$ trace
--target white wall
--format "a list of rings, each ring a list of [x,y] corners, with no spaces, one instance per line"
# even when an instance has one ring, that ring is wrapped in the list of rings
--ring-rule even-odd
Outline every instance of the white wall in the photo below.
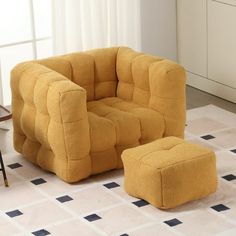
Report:
[[[2,82],[1,69],[1,60],[0,62],[0,105],[3,105],[3,94],[2,91],[3,93],[2,88]]]
[[[157,55],[177,61],[177,46],[176,23],[176,0],[141,0],[141,38],[142,36],[141,47],[142,51],[155,55]]]

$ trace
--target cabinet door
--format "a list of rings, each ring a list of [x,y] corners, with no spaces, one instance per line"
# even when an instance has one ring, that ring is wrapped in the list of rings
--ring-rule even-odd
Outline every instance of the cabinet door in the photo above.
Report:
[[[207,76],[207,12],[207,4],[206,0],[177,0],[177,10],[178,44],[178,59],[179,63],[183,65],[187,70],[198,75],[205,77]]]
[[[209,57],[208,66],[208,76],[210,79],[222,84],[226,85],[232,88],[236,88],[236,0],[219,0],[215,1],[211,0],[208,0],[208,22],[209,26],[208,47],[208,59]]]

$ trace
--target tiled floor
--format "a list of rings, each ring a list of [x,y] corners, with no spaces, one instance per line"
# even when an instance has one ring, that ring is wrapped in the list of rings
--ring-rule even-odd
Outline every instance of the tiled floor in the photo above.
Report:
[[[186,130],[186,138],[192,142],[202,144],[215,150],[217,155],[217,168],[219,179],[219,183],[217,192],[203,199],[189,203],[171,210],[164,211],[155,208],[146,202],[132,197],[125,193],[123,186],[123,170],[113,171],[87,179],[77,184],[70,185],[62,181],[52,174],[46,172],[28,162],[14,152],[10,144],[2,149],[10,185],[9,189],[4,187],[2,179],[0,175],[0,235],[58,235],[67,236],[80,235],[84,236],[103,235],[155,236],[184,235],[188,236],[211,235],[236,235],[236,115],[212,105],[194,109],[188,111],[188,120]],[[0,131],[0,140],[11,140],[11,132]]]
[[[0,143],[10,185],[9,189],[5,188],[0,174],[0,236],[21,235],[52,235],[71,236],[76,235],[87,236],[102,235],[145,236],[193,235],[200,236],[210,235],[227,236],[236,235],[236,115],[212,105],[208,105],[188,111],[187,117],[186,138],[192,142],[201,144],[215,150],[217,157],[217,167],[219,183],[217,192],[203,199],[189,203],[171,210],[164,211],[155,208],[146,202],[132,197],[125,193],[123,186],[123,170],[113,171],[98,175],[73,185],[65,183],[52,174],[44,171],[23,159],[20,155],[14,152],[12,146],[12,131],[7,132],[0,130]],[[188,87],[188,93],[192,90],[196,94],[188,97],[188,107],[199,107],[202,94]],[[209,99],[225,105],[228,110],[234,111],[234,105],[225,101],[218,102],[218,99],[205,94]],[[7,126],[11,127],[11,122],[7,122]],[[209,103],[206,98],[205,103]]]

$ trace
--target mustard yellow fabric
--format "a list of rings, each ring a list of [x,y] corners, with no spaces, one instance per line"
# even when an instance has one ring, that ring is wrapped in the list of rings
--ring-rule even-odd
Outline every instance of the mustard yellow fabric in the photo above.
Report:
[[[144,199],[159,208],[166,209],[173,208],[187,202],[199,199],[216,191],[217,184],[216,165],[215,153],[211,150],[201,146],[187,142],[182,139],[174,137],[166,137],[141,146],[125,150],[122,154],[122,159],[124,164],[125,182],[125,190],[132,196]]]
[[[129,48],[123,47],[112,47],[71,54],[34,61],[21,63],[12,70],[11,79],[14,135],[14,146],[16,150],[29,160],[45,169],[55,173],[62,179],[68,182],[75,182],[94,174],[117,168],[122,168],[121,154],[123,150],[167,136],[183,137],[185,121],[185,71],[181,66],[168,60],[136,52]]]

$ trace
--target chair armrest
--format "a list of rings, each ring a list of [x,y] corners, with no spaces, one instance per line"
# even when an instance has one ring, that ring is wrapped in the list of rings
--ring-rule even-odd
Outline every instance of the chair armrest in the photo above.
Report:
[[[171,61],[167,60],[163,60],[154,63],[150,65],[149,72],[149,78],[151,97],[150,96],[149,106],[163,114],[166,124],[166,128],[164,136],[172,136],[183,137],[186,117],[186,98],[185,92],[186,74],[184,68],[177,64]]]
[[[138,104],[144,106],[148,106],[162,114],[165,121],[165,129],[164,136],[172,136],[183,137],[184,133],[186,111],[185,96],[185,87],[186,77],[184,68],[172,61],[149,55],[136,52],[129,48],[121,47],[118,52],[117,59],[117,73],[119,82],[117,89],[117,96],[121,98]]]
[[[11,76],[12,100],[12,105],[14,132],[14,146],[17,151],[21,153],[28,159],[46,169],[54,172],[63,179],[68,182],[73,182],[86,177],[90,175],[91,167],[91,161],[89,156],[90,146],[89,128],[86,103],[86,92],[85,90],[62,75],[42,65],[30,62],[20,64],[13,69]]]

